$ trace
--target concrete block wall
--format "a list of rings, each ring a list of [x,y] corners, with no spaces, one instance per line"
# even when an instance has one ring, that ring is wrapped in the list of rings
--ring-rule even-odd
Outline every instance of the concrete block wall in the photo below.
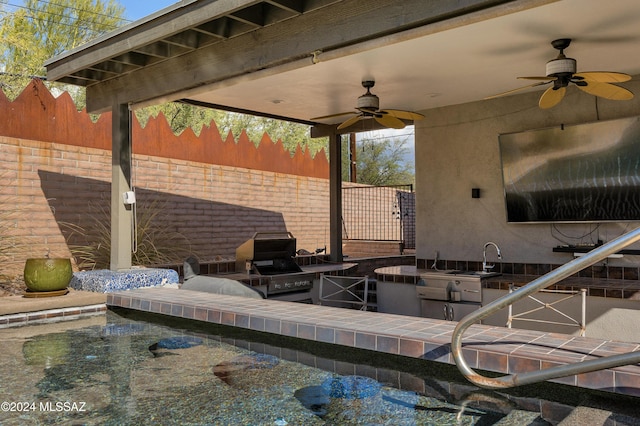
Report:
[[[236,247],[256,232],[289,231],[296,237],[298,247],[310,250],[328,245],[329,203],[328,179],[324,179],[200,163],[134,154],[133,180],[140,210],[154,202],[159,212],[157,218],[171,231],[183,235],[191,252],[204,261],[234,256]],[[0,136],[0,167],[2,171],[0,191],[1,214],[11,216],[9,235],[16,238],[22,248],[3,267],[3,273],[19,273],[27,257],[43,257],[49,250],[51,256],[70,257],[67,241],[80,242],[82,236],[72,231],[78,227],[90,231],[98,220],[109,221],[102,210],[108,211],[110,200],[111,152],[104,150]]]

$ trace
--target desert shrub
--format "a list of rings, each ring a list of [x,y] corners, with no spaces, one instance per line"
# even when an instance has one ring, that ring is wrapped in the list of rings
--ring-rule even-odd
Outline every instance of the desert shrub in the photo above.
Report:
[[[136,266],[154,266],[181,263],[191,253],[189,240],[174,228],[167,214],[166,201],[141,199],[139,197],[135,206],[135,247],[132,254],[132,264]],[[88,225],[64,223],[69,248],[79,268],[83,270],[106,269],[110,267],[111,240],[110,223],[110,207],[103,204],[94,204],[90,206],[91,216]]]
[[[21,272],[24,265],[24,261],[28,256],[31,245],[24,236],[19,236],[15,231],[18,226],[18,220],[23,213],[23,207],[17,201],[15,197],[5,194],[0,194],[0,266],[0,295],[18,293],[25,289],[24,283]],[[0,174],[0,181],[5,188],[10,188],[16,183],[10,179],[8,172]]]

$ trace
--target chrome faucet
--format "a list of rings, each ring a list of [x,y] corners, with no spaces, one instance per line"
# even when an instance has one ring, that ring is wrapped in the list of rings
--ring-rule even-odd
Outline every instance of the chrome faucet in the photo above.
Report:
[[[436,250],[435,252],[434,261],[432,265],[431,264],[431,269],[438,271],[437,262],[438,262],[439,252]]]
[[[487,262],[487,255],[486,257],[488,245],[489,246],[494,246],[497,252],[497,256],[500,261],[502,259],[501,255],[501,251],[497,244],[493,242],[489,242],[485,243],[483,250],[483,265],[482,263],[483,272],[488,272],[492,269],[493,269],[495,265],[488,265]]]

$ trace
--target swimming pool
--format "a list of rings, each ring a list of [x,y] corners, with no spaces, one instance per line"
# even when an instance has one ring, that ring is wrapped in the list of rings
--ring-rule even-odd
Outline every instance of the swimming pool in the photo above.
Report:
[[[465,424],[538,425],[556,424],[572,412],[573,403],[535,398],[525,392],[521,395],[482,391],[456,378],[455,368],[360,350],[341,348],[338,354],[334,346],[272,336],[226,327],[116,310],[100,316],[76,321],[0,330],[2,349],[0,353],[0,423],[4,425],[44,424],[192,424],[237,425],[432,425]]]

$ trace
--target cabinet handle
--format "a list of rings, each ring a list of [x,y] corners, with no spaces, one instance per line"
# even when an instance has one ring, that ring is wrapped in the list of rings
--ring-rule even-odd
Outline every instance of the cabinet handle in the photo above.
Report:
[[[443,307],[443,314],[444,320],[448,320],[448,309],[447,311],[448,305],[445,304]]]
[[[454,306],[449,305],[449,319],[450,321],[454,321],[455,319],[455,313],[453,307]]]

